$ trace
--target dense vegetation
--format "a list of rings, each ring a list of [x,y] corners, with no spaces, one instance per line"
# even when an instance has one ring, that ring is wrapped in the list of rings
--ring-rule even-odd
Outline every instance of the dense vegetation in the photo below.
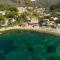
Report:
[[[40,4],[37,5],[36,2],[36,0],[34,3],[29,0],[25,0],[25,4],[26,8],[27,11],[26,11],[21,14],[17,13],[19,12],[17,8],[17,6],[8,4],[5,4],[1,3],[0,6],[0,11],[4,11],[5,13],[5,15],[1,14],[0,15],[0,25],[2,25],[7,19],[10,23],[11,25],[11,21],[14,19],[15,20],[13,24],[12,22],[13,25],[18,24],[18,25],[22,23],[27,22],[27,17],[32,18],[32,17],[36,17],[39,21],[39,25],[41,26],[44,21],[44,19],[50,19],[48,20],[52,21],[54,20],[50,18],[53,17],[58,17],[58,20],[54,21],[56,24],[60,23],[60,15],[58,15],[54,12],[59,12],[60,10],[60,4],[57,3],[57,4],[49,6],[49,9],[51,10],[46,9],[44,12],[44,13],[49,13],[50,15],[51,16],[47,17],[40,18],[40,14],[41,12],[38,13],[37,10],[40,11],[39,8],[40,6],[41,8]],[[33,6],[33,8],[31,9],[28,8],[28,6]],[[37,6],[37,8],[35,7]],[[38,1],[39,1],[40,0],[38,0]],[[48,10],[49,11],[47,11],[47,10]],[[46,25],[47,25],[47,24],[46,23]],[[46,12],[45,12],[45,11],[46,11]]]
[[[53,5],[50,6],[50,10],[52,11],[56,11],[60,12],[60,3]]]

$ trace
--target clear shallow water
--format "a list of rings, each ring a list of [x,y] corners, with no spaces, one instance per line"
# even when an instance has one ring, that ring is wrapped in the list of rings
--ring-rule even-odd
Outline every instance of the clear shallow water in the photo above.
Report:
[[[31,31],[24,31],[14,30],[10,30],[12,31],[3,32],[0,36],[0,60],[60,60],[60,36],[55,36],[50,34],[42,33],[35,32]]]

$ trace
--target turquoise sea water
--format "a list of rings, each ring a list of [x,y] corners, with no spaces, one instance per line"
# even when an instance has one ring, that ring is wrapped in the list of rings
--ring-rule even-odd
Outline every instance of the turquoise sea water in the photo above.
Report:
[[[12,30],[10,31],[2,32],[2,34],[0,34],[0,60],[60,60],[60,36],[56,36],[49,34],[45,33],[41,33],[30,31],[24,31],[16,30]]]

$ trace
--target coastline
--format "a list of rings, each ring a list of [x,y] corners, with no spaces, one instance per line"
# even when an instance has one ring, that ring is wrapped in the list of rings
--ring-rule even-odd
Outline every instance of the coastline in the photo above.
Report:
[[[17,30],[15,29],[20,30],[29,30],[37,32],[48,33],[54,35],[60,36],[60,29],[56,29],[50,28],[52,29],[48,28],[44,27],[46,28],[39,27],[41,28],[35,28],[25,27],[13,26],[13,27],[1,28],[0,31],[1,32],[12,30]]]

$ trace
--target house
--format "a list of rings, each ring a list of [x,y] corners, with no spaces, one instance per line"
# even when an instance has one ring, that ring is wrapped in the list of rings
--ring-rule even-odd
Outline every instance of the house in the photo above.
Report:
[[[36,12],[41,16],[45,15],[44,14],[45,8],[38,8],[37,10],[36,8]]]
[[[32,11],[33,7],[29,7],[27,8],[26,6],[26,9],[31,9]]]
[[[26,8],[22,7],[17,7],[18,11],[18,14],[20,14],[26,11]]]
[[[43,26],[47,26],[49,23],[49,19],[44,19],[42,24]]]
[[[27,17],[27,22],[31,22],[31,18],[29,17]]]
[[[58,18],[59,17],[51,17],[55,22]]]
[[[58,24],[57,27],[57,29],[60,29],[60,24]]]
[[[60,12],[56,12],[57,15],[60,16]]]
[[[8,18],[8,24],[10,24],[16,21],[14,18],[10,18],[9,20]]]
[[[40,24],[38,24],[38,19],[34,17],[30,19],[32,20],[27,24],[32,25],[36,26]]]
[[[54,21],[49,21],[48,26],[49,27],[54,28],[58,27],[57,26]]]
[[[44,13],[44,17],[45,19],[49,19],[50,18],[50,14],[48,13],[49,14]]]

